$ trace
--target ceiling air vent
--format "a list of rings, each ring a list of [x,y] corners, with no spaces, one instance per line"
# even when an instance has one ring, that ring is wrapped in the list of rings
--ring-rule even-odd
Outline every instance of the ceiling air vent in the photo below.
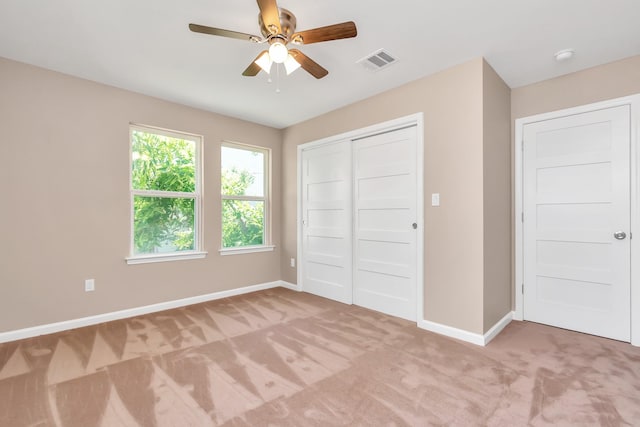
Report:
[[[378,71],[388,67],[393,64],[397,62],[397,59],[395,58],[383,49],[381,49],[357,61],[358,64],[360,64],[370,71]]]

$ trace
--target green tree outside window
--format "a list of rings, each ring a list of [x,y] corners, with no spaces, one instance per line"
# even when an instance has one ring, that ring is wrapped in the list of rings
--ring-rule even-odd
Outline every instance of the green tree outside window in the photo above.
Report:
[[[195,250],[196,192],[196,143],[192,140],[182,139],[135,129],[131,131],[132,143],[132,172],[131,176],[133,193],[133,255],[145,254],[177,252]]]
[[[223,145],[222,150],[221,184],[222,204],[222,247],[227,248],[249,246],[257,246],[266,244],[265,229],[267,200],[266,195],[266,150]]]

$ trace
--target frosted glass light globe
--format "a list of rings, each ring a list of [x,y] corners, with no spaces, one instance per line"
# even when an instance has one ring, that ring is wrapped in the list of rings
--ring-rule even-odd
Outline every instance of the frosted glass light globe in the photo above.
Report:
[[[277,42],[272,43],[269,49],[269,54],[272,61],[276,63],[283,63],[288,57],[288,50],[284,44],[279,41],[275,41]]]

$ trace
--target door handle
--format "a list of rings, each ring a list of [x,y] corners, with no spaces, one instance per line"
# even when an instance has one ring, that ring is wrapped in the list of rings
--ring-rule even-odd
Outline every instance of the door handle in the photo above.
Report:
[[[412,226],[413,229],[417,229],[417,223],[413,223]]]
[[[614,237],[618,240],[624,240],[626,237],[627,236],[625,232],[623,231],[618,231],[614,233]]]

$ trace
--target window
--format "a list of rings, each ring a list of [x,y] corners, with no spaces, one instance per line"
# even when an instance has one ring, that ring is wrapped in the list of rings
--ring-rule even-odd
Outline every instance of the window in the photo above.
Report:
[[[268,221],[269,205],[268,191],[269,187],[269,150],[245,145],[224,143],[221,149],[221,182],[222,214],[222,253],[240,253],[267,250],[273,250],[270,241]]]
[[[152,262],[188,258],[204,257],[200,243],[199,220],[201,200],[200,191],[200,163],[201,137],[147,127],[132,125],[130,129],[131,149],[131,196],[132,212],[131,257],[127,259],[129,263]]]

